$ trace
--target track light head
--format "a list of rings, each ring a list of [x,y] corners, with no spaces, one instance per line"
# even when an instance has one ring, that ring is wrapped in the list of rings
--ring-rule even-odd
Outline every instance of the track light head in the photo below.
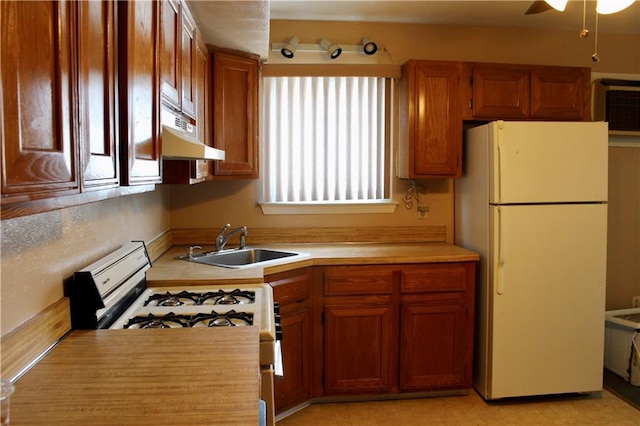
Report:
[[[370,39],[366,38],[363,38],[362,43],[363,52],[367,55],[373,55],[377,52],[378,48],[376,43]]]
[[[339,57],[340,56],[342,52],[342,48],[336,44],[332,44],[331,41],[326,38],[322,38],[321,43],[322,47],[329,53],[331,59],[335,59]]]
[[[286,58],[291,59],[294,57],[298,43],[298,41],[299,41],[297,36],[292,36],[289,40],[282,48],[280,52]]]

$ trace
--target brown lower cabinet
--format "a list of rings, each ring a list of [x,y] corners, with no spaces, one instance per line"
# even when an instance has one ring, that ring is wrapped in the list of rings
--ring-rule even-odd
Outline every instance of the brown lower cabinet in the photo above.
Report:
[[[311,375],[312,368],[311,348],[312,350],[311,299],[312,280],[310,267],[299,270],[268,276],[264,280],[273,287],[274,300],[280,304],[282,335],[281,345],[284,369],[284,377],[275,377],[274,384],[276,413],[280,413],[307,401],[312,397]]]
[[[265,279],[274,288],[274,299],[280,303],[283,331],[284,378],[276,379],[275,388],[276,414],[308,401],[312,398],[392,394],[466,389],[470,387],[472,370],[475,284],[475,262],[444,262],[420,264],[311,267],[269,276]]]

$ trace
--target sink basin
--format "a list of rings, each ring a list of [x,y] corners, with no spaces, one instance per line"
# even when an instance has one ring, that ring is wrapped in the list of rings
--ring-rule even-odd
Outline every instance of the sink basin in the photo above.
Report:
[[[241,268],[245,267],[263,265],[267,262],[272,263],[277,260],[288,258],[301,255],[301,253],[263,248],[249,248],[243,249],[226,250],[218,252],[207,253],[202,255],[197,255],[190,258],[183,259],[193,262],[217,266],[232,268]]]

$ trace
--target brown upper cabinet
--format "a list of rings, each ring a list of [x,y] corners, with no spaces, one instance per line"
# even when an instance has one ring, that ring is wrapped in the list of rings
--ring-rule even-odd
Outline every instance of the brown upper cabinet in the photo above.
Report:
[[[214,161],[214,176],[219,177],[246,179],[254,179],[258,177],[258,133],[259,129],[258,112],[258,94],[259,60],[258,56],[220,50],[212,47],[210,59],[212,72],[212,83],[213,112],[212,128],[214,147],[225,151],[225,161]]]
[[[2,101],[2,192],[3,218],[51,209],[41,203],[32,211],[27,205],[17,206],[24,203],[119,186],[116,87],[116,72],[117,36],[115,24],[116,2],[31,1],[26,2],[2,2],[0,15],[2,32],[0,44],[2,89],[0,94]]]
[[[159,77],[156,65],[159,39],[160,15],[165,2],[149,1],[118,2],[119,11],[119,49],[120,121],[122,152],[121,157],[122,185],[154,184],[162,181],[161,169]]]
[[[179,0],[162,0],[160,34],[160,84],[163,104],[174,110],[182,113],[192,119],[196,120],[195,101],[195,92],[194,77],[196,53],[196,25],[186,4]]]
[[[186,119],[195,119],[198,140],[213,147],[210,126],[209,65],[209,53],[201,33],[196,26],[187,7],[183,4],[181,10],[182,33],[180,39],[181,49],[164,55],[169,64],[180,63],[179,71],[180,79],[175,76],[169,79],[165,78],[163,83],[163,103],[170,108],[183,114]],[[213,169],[212,161],[202,160],[163,160],[163,183],[172,184],[193,184],[202,182],[211,176]],[[163,71],[166,76],[173,76],[175,68],[171,64],[167,70]],[[175,102],[178,98],[178,93],[181,93],[179,105]],[[171,6],[169,12],[176,10]],[[164,95],[165,89],[168,95]],[[169,84],[170,80],[174,85]]]
[[[77,129],[74,125],[75,106],[72,69],[75,61],[72,43],[76,27],[75,12],[75,2],[13,2],[3,1],[0,5],[0,26],[3,30],[1,35],[0,48],[2,115],[2,204],[19,201],[79,192]]]
[[[466,63],[464,67],[465,81],[467,85],[462,89],[466,92],[464,105],[463,118],[470,120],[487,120],[496,119],[590,121],[590,68],[500,64],[480,63]]]
[[[461,109],[459,105],[461,63],[438,61],[411,60],[403,65],[399,96],[399,115],[400,131],[398,169],[397,173],[400,178],[430,178],[457,177],[461,175],[462,140],[462,124]]]

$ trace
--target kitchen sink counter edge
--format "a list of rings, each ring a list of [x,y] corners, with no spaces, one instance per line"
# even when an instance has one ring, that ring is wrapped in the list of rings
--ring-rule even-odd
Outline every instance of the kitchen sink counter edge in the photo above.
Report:
[[[301,258],[283,259],[264,267],[256,266],[250,268],[236,269],[202,264],[176,259],[176,257],[184,254],[189,246],[174,246],[157,259],[146,273],[148,286],[170,286],[178,284],[184,285],[187,281],[195,285],[222,284],[227,285],[261,283],[266,275],[312,266],[429,263],[475,261],[479,260],[479,255],[472,251],[453,244],[436,242],[426,243],[332,243],[320,244],[298,243],[248,246],[304,253],[308,255]],[[210,247],[202,246],[204,251],[210,250]]]

